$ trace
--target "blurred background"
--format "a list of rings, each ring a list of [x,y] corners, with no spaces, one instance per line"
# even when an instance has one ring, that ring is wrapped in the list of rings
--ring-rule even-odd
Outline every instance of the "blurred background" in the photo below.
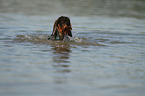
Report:
[[[123,16],[139,18],[144,18],[145,16],[145,0],[0,0],[0,13],[11,13],[16,14],[35,15],[50,15],[52,16],[57,15],[61,15],[78,16],[92,16],[96,15],[115,16]]]

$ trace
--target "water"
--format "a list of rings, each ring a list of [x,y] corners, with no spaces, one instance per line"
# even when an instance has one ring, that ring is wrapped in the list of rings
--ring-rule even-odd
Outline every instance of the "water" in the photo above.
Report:
[[[145,0],[95,0],[76,0],[71,1],[61,0],[0,0],[0,95],[3,96],[98,96],[145,96],[145,59],[145,12],[144,14],[145,6]],[[66,15],[70,17],[72,24],[73,32],[73,41],[68,42],[62,41],[53,41],[47,40],[47,36],[51,34],[53,23],[61,15]]]

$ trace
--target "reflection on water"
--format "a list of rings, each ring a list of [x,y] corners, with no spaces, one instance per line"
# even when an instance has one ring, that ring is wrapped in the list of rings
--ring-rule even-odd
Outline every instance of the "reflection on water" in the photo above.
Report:
[[[51,48],[54,50],[53,55],[54,53],[53,62],[56,63],[71,63],[68,61],[69,57],[69,53],[71,52],[70,48],[67,48],[54,46],[54,48]]]
[[[71,70],[69,69],[70,65],[68,64],[70,64],[69,57],[71,51],[70,46],[71,45],[67,44],[64,43],[63,45],[59,45],[59,43],[57,46],[54,44],[51,45],[53,54],[52,60],[53,58],[53,66],[55,69],[55,71],[57,75],[54,76],[54,82],[58,84],[65,83],[67,83],[67,72],[68,74]]]

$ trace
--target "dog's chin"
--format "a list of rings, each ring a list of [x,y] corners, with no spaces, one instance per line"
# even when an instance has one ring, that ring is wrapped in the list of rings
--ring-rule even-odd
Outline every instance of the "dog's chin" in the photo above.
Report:
[[[59,38],[59,40],[62,40],[69,35],[65,34],[64,35],[60,35]]]
[[[63,41],[69,42],[70,40],[69,36],[67,35],[65,35]]]

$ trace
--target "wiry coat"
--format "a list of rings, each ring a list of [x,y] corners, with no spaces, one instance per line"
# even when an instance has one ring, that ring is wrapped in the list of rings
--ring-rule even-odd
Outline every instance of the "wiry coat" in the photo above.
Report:
[[[62,16],[58,18],[55,22],[53,26],[53,31],[50,38],[47,39],[53,39],[57,40],[58,39],[59,40],[63,40],[66,35],[67,35],[71,37],[72,37],[71,29],[72,31],[71,23],[69,18],[64,16]]]

